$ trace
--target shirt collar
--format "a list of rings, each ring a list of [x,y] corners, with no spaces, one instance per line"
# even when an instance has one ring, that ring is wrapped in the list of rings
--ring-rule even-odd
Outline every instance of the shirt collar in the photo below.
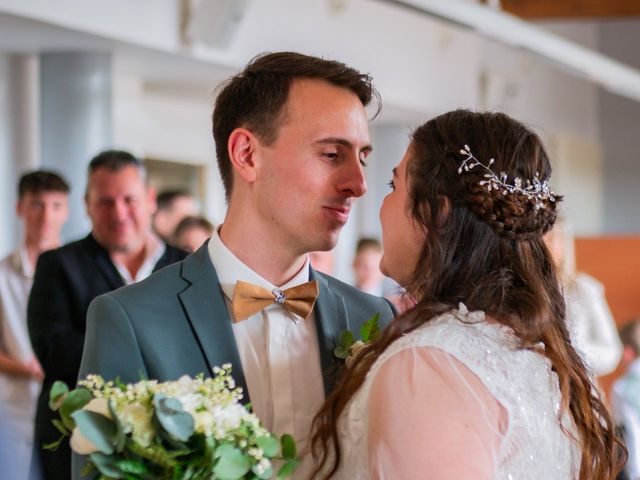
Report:
[[[34,272],[34,267],[35,266],[31,265],[26,245],[24,243],[19,246],[19,248],[12,253],[10,261],[12,266],[15,271],[19,273],[23,276],[28,279],[32,279]]]
[[[148,235],[145,245],[145,258],[137,273],[135,278],[132,277],[128,269],[124,266],[112,260],[116,268],[126,284],[128,285],[141,280],[149,276],[153,271],[157,263],[164,254],[166,250],[166,245],[155,233],[151,232]]]
[[[214,232],[208,244],[208,251],[218,277],[222,291],[228,299],[232,299],[235,286],[238,281],[248,282],[266,289],[270,291],[277,287],[283,290],[305,283],[309,281],[309,259],[307,257],[303,266],[294,277],[285,284],[281,286],[277,286],[272,284],[254,271],[234,255],[220,239],[218,227]]]

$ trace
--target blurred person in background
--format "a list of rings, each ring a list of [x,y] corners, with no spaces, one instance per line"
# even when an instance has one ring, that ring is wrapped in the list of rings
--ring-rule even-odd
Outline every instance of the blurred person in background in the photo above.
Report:
[[[145,169],[141,161],[128,152],[109,150],[99,154],[89,162],[85,206],[92,225],[92,231],[84,238],[41,255],[36,266],[33,285],[29,299],[27,315],[29,332],[34,351],[45,373],[42,390],[38,402],[35,433],[34,464],[39,464],[44,480],[65,480],[71,478],[71,453],[67,442],[63,442],[56,451],[43,450],[41,446],[58,440],[60,434],[51,422],[58,415],[48,408],[49,391],[54,381],[61,380],[71,387],[76,384],[83,348],[86,324],[86,312],[91,301],[99,295],[146,278],[154,271],[186,257],[187,253],[164,243],[151,229],[151,219],[156,207],[154,190],[147,185]]]
[[[169,190],[160,192],[157,196],[157,209],[153,217],[153,229],[165,242],[171,243],[174,237],[174,233],[178,225],[185,217],[197,215],[197,208],[196,203],[192,195],[187,190]]]
[[[560,221],[545,237],[545,242],[550,250],[558,267],[566,304],[566,321],[575,347],[582,356],[593,375],[597,377],[609,374],[616,369],[622,354],[622,345],[618,336],[615,323],[605,297],[603,285],[593,277],[576,269],[575,245],[573,233],[567,223]]]
[[[353,268],[356,288],[373,295],[379,296],[383,296],[384,290],[383,284],[385,277],[380,270],[380,261],[382,257],[382,245],[377,239],[364,237],[359,239],[356,248],[355,256],[353,262]]]
[[[19,247],[0,262],[0,413],[5,443],[0,446],[7,460],[0,463],[3,467],[11,464],[11,473],[2,473],[13,480],[27,479],[33,442],[34,418],[37,399],[43,376],[42,370],[32,350],[28,335],[26,314],[28,297],[32,283],[35,264],[41,252],[59,247],[61,230],[68,217],[68,197],[69,185],[56,173],[40,170],[24,174],[19,180],[16,213],[22,224],[22,239]]]
[[[627,464],[625,468],[629,478],[635,480],[640,479],[640,340],[640,317],[637,317],[620,328],[619,334],[623,347],[622,359],[621,363],[625,370],[624,375],[615,381],[612,391],[612,402],[614,413],[619,425],[623,428],[628,454]]]
[[[188,216],[181,220],[175,230],[173,237],[174,241],[173,244],[179,248],[191,253],[197,250],[204,242],[210,238],[214,230],[213,224],[203,217],[199,216]]]
[[[327,251],[315,251],[309,253],[309,258],[312,268],[327,275],[333,275],[334,269],[334,250],[329,250]]]
[[[363,237],[357,243],[353,266],[356,288],[373,295],[384,297],[392,303],[398,312],[402,313],[415,305],[415,300],[401,287],[393,280],[385,276],[380,269],[380,264],[383,254],[383,250],[381,242],[377,239],[373,238]]]

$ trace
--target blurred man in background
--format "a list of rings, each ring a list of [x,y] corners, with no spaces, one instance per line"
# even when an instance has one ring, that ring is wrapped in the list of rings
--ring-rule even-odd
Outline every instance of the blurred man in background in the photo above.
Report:
[[[176,228],[173,238],[174,240],[174,245],[190,253],[196,251],[213,234],[214,228],[213,224],[203,217],[199,216],[191,216],[183,218]]]
[[[41,446],[61,437],[51,422],[57,416],[48,408],[48,394],[54,381],[61,380],[71,387],[75,385],[80,365],[85,334],[86,314],[90,302],[97,296],[147,277],[154,271],[186,257],[187,253],[164,243],[151,229],[151,219],[156,207],[155,192],[147,185],[145,169],[140,160],[126,151],[104,151],[92,159],[89,165],[85,204],[93,228],[88,236],[42,255],[38,262],[28,306],[28,327],[34,350],[45,372],[43,387],[38,403],[36,422],[36,452],[39,456],[42,475],[45,480],[65,480],[71,478],[71,453],[67,442],[63,442],[56,452],[42,450]]]
[[[33,273],[36,262],[41,252],[59,247],[61,230],[68,217],[68,199],[69,185],[55,173],[40,170],[24,174],[20,179],[18,187],[17,215],[22,224],[22,239],[18,248],[0,262],[0,412],[5,440],[11,442],[1,446],[5,449],[10,445],[10,452],[5,452],[11,460],[12,469],[9,478],[16,480],[23,480],[27,478],[33,442],[34,419],[36,403],[43,376],[42,370],[32,351],[27,330],[27,302],[33,279]]]
[[[184,190],[167,190],[159,193],[157,197],[157,209],[153,217],[153,229],[164,241],[171,244],[173,241],[175,232],[178,225],[185,217],[197,215],[197,208],[196,203],[192,195],[188,192]]]

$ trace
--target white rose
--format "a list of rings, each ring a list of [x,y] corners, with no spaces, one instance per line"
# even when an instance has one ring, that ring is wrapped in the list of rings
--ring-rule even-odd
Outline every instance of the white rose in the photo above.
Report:
[[[132,435],[136,441],[145,447],[150,445],[154,435],[154,431],[152,421],[152,411],[141,404],[125,404],[118,412],[118,416],[126,433],[133,432]]]
[[[214,416],[210,412],[206,411],[196,412],[194,416],[195,428],[197,432],[203,433],[206,435],[211,435],[215,421]]]

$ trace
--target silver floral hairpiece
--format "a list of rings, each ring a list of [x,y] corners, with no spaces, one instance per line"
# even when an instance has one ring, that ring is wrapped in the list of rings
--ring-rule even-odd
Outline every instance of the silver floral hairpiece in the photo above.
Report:
[[[547,180],[541,181],[537,172],[532,180],[525,180],[526,186],[523,186],[523,181],[520,177],[515,177],[513,183],[508,183],[508,175],[504,172],[500,172],[498,177],[490,167],[495,161],[493,157],[489,160],[488,165],[481,162],[473,155],[468,145],[464,145],[464,148],[460,150],[460,153],[466,156],[459,168],[458,173],[468,172],[478,165],[485,170],[484,179],[479,182],[479,185],[484,186],[488,191],[497,190],[502,190],[503,195],[512,194],[520,194],[525,196],[530,199],[534,199],[536,203],[536,209],[540,209],[544,206],[543,202],[547,200],[555,203],[556,195],[550,188]]]

